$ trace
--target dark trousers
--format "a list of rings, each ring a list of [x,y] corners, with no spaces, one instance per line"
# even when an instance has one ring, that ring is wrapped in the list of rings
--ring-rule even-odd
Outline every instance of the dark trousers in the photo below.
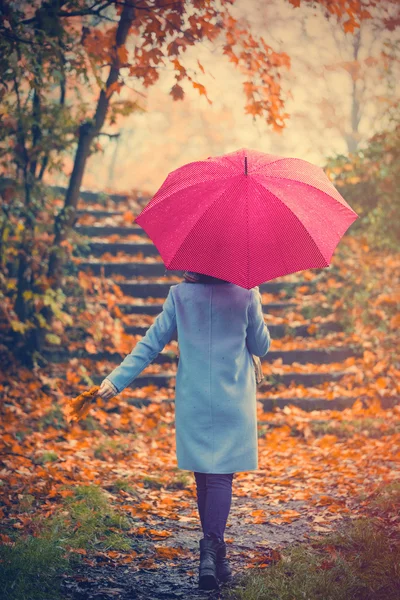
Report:
[[[214,474],[194,472],[197,492],[197,502],[204,538],[206,535],[218,538],[224,542],[224,533],[231,505],[233,473],[229,474]]]

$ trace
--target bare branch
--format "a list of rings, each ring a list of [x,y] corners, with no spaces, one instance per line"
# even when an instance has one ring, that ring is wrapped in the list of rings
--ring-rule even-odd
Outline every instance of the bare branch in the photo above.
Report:
[[[112,20],[106,17],[100,13],[110,6],[117,3],[113,0],[107,0],[105,3],[104,0],[98,0],[91,6],[84,10],[80,11],[64,11],[60,10],[57,14],[58,17],[72,17],[83,16],[96,15],[108,20]],[[26,25],[35,22],[37,17],[34,17],[21,21],[17,24],[22,24]],[[98,6],[103,3],[104,2],[103,6]]]
[[[39,43],[34,41],[22,38],[19,36],[4,29],[0,32],[0,36],[2,36],[8,39],[13,41],[31,45],[39,45]]]
[[[112,134],[105,132],[100,132],[96,135],[101,136],[105,136],[109,138],[109,139],[118,138],[120,137],[120,133]]]

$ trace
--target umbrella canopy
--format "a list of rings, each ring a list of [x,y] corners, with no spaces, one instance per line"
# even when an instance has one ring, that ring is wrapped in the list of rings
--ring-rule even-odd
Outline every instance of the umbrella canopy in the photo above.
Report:
[[[242,148],[231,153],[185,164],[170,173],[152,199],[137,217],[136,222],[143,228],[155,245],[168,269],[189,270],[220,278],[245,288],[250,289],[277,277],[307,269],[328,267],[335,248],[348,228],[358,217],[337,190],[321,168],[302,159],[279,156]]]

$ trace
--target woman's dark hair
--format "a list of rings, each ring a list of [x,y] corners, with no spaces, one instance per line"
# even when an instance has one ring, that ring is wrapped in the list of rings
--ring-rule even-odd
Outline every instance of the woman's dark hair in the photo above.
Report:
[[[225,280],[215,277],[195,272],[191,271],[185,271],[184,276],[184,281],[188,283],[197,283],[195,282],[204,283],[230,283]]]

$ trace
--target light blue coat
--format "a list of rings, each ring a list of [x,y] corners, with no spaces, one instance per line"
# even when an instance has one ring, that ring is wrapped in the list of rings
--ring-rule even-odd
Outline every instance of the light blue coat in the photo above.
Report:
[[[269,331],[264,321],[260,294],[258,288],[248,290],[231,283],[192,283],[184,282],[171,286],[161,312],[144,336],[118,366],[107,377],[121,393],[163,349],[177,331],[179,358],[176,380],[175,399],[176,451],[178,468],[205,473],[229,473],[258,469],[258,445],[255,373],[251,353],[262,357],[269,351],[271,341]]]

